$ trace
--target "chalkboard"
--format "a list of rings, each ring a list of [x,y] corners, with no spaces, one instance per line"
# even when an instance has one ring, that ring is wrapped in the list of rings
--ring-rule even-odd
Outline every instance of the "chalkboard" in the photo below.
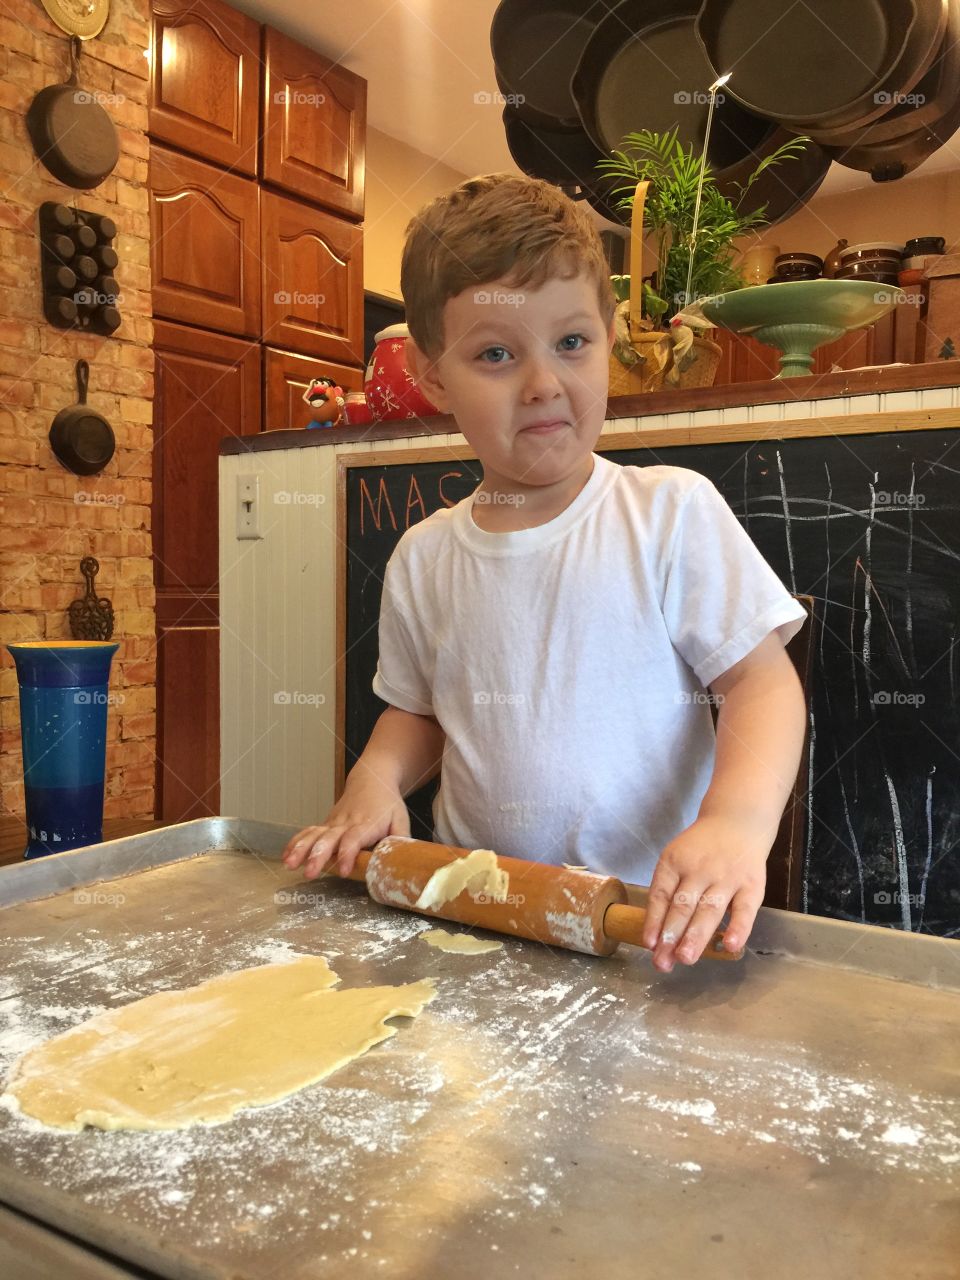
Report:
[[[813,669],[809,746],[812,784],[808,800],[802,907],[811,913],[947,936],[960,934],[960,715],[957,704],[960,606],[960,429],[940,429],[605,449],[599,451],[620,464],[685,466],[713,480],[765,558],[791,592],[815,597],[820,618]],[[347,769],[362,749],[384,705],[370,691],[377,658],[377,622],[383,571],[389,555],[407,526],[471,493],[482,476],[479,462],[398,461],[349,467],[346,482],[346,602],[344,731]],[[430,814],[421,792],[416,805],[419,823]]]

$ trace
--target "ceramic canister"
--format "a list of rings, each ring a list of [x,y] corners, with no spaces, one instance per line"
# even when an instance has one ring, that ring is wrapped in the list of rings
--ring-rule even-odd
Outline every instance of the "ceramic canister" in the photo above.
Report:
[[[438,413],[437,408],[429,402],[416,385],[406,363],[405,347],[409,332],[407,324],[397,324],[380,331],[375,336],[376,345],[366,371],[364,388],[367,404],[376,420],[390,420],[430,416]]]
[[[50,641],[7,645],[15,661],[19,683],[26,817],[30,836],[24,856],[29,859],[101,841],[102,833],[109,672],[113,655],[119,646],[116,642]]]

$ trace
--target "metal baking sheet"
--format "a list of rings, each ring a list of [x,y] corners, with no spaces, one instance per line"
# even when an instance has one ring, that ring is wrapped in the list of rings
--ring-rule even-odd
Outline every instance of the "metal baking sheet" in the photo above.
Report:
[[[102,1009],[249,965],[323,953],[346,986],[436,978],[439,995],[416,1020],[397,1019],[398,1035],[319,1084],[269,1108],[247,1111],[227,1125],[168,1134],[51,1133],[0,1108],[0,1201],[132,1264],[172,1279],[353,1276],[580,1277],[640,1270],[650,1276],[702,1273],[770,1278],[899,1274],[954,1280],[960,1248],[959,942],[763,910],[744,961],[655,972],[645,952],[624,948],[612,959],[595,959],[506,938],[503,951],[477,957],[440,954],[416,939],[430,921],[371,903],[360,886],[330,878],[308,883],[281,866],[277,856],[292,828],[213,818],[0,870],[0,1071],[5,1075],[19,1053]]]

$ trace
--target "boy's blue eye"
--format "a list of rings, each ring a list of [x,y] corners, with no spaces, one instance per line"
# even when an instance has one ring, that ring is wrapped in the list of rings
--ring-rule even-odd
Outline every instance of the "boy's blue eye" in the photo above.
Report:
[[[505,363],[505,358],[509,356],[509,352],[502,346],[492,346],[480,353],[479,359],[483,362],[497,364]],[[558,344],[561,350],[568,351],[579,351],[587,341],[584,335],[575,333],[566,335]]]

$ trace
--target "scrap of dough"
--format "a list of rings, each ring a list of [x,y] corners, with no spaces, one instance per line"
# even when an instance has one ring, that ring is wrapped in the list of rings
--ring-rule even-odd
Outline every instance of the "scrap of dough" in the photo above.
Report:
[[[489,850],[477,849],[441,868],[433,873],[414,905],[417,910],[434,910],[456,897],[466,889],[474,896],[482,894],[493,899],[506,899],[509,881],[508,873],[499,869],[495,852]]]
[[[24,1113],[54,1128],[77,1131],[88,1125],[103,1129],[169,1130],[224,1123],[240,1109],[275,1102],[327,1076],[397,1031],[383,1020],[400,1015],[414,1017],[437,994],[431,982],[329,991],[340,980],[322,957],[304,957],[293,962],[260,966],[224,974],[185,990],[164,991],[98,1015],[32,1049],[16,1062],[4,1097]]]
[[[444,952],[475,955],[503,949],[503,943],[495,940],[480,939],[468,934],[452,934],[440,929],[431,929],[419,934],[420,940],[437,949]]]

